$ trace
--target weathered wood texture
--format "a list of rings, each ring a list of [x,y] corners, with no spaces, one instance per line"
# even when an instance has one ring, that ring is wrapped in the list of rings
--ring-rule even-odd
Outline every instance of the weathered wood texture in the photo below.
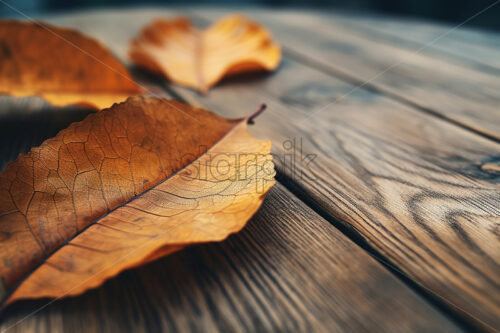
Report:
[[[248,11],[271,29],[280,42],[284,44],[289,53],[294,55],[325,71],[330,71],[356,84],[379,91],[412,105],[446,118],[500,141],[500,127],[498,106],[500,102],[500,81],[498,73],[479,71],[461,64],[425,54],[419,48],[412,50],[388,43],[378,36],[363,29],[353,29],[332,17],[324,15],[305,14],[297,12],[273,13],[266,11]],[[225,12],[219,11],[213,15],[221,15]]]
[[[15,332],[102,332],[221,331],[313,331],[335,332],[368,330],[382,332],[457,331],[458,329],[400,282],[342,234],[278,184],[270,193],[265,205],[250,222],[245,230],[222,243],[193,247],[143,267],[123,273],[103,286],[78,297],[57,301],[31,316],[30,314],[48,301],[21,301],[6,310],[0,328]]]
[[[353,18],[348,15],[335,15],[333,19],[352,29],[357,30],[361,33],[382,42],[431,56],[441,58],[446,61],[455,63],[481,71],[497,75],[500,73],[500,36],[496,33],[479,30],[462,29],[434,23],[408,20],[387,19],[367,16]]]
[[[277,73],[270,75],[255,75],[225,80],[205,97],[184,88],[169,87],[189,101],[234,117],[247,114],[261,102],[268,102],[269,108],[252,130],[259,137],[272,138],[280,172],[291,188],[330,216],[350,226],[386,260],[406,274],[449,308],[482,328],[493,330],[500,327],[500,244],[498,232],[500,195],[498,166],[500,145],[399,102],[332,77],[338,71],[347,81],[362,80],[364,75],[374,75],[391,61],[407,55],[408,51],[391,45],[382,47],[383,53],[372,56],[370,50],[380,45],[339,24],[338,30],[316,26],[310,16],[290,21],[299,14],[259,13],[253,17],[267,24],[289,52]],[[401,301],[411,305],[394,306],[378,299],[395,288],[395,280],[374,288],[372,296],[339,290],[343,284],[366,284],[359,293],[372,289],[376,274],[363,275],[370,265],[344,254],[337,243],[342,236],[282,189],[276,189],[247,230],[223,244],[194,248],[141,269],[128,272],[92,293],[53,304],[24,326],[46,328],[50,325],[100,325],[105,328],[124,328],[119,321],[126,312],[130,328],[178,325],[182,328],[236,327],[247,330],[311,328],[305,325],[320,323],[327,328],[362,329],[389,330],[434,329],[421,315],[446,326],[444,321],[427,308],[422,311],[415,307],[421,302],[401,289]],[[432,73],[433,58],[419,54],[415,63],[390,74],[391,89],[407,85],[405,90],[387,90],[389,96],[423,96],[423,101],[439,107],[435,113],[453,111],[445,117],[453,118],[464,97],[453,103],[447,84],[463,78],[465,87],[477,85],[476,78],[485,83],[483,91],[471,91],[478,97],[470,102],[478,124],[463,117],[465,126],[484,129],[483,124],[496,131],[500,125],[492,106],[499,97],[495,79],[471,68],[456,72],[457,66],[441,60],[439,75]],[[134,10],[122,12],[98,12],[55,18],[51,22],[79,28],[105,42],[121,57],[126,57],[127,43],[152,17],[176,14],[172,11]],[[361,271],[343,280],[336,280],[347,274],[346,265]],[[302,154],[318,154],[311,165],[298,150],[302,141]],[[133,292],[126,296],[118,283],[128,283]],[[13,308],[6,322],[11,323],[21,315]],[[130,281],[146,281],[147,294]],[[360,305],[363,300],[375,302],[373,308]],[[159,269],[162,273],[157,280],[148,281]],[[81,316],[90,312],[101,314],[102,322],[92,315]],[[125,296],[137,302],[126,307]],[[283,232],[274,234],[272,230],[276,224]],[[163,306],[167,309],[162,315],[155,311]],[[450,103],[444,107],[438,102],[440,98]],[[117,309],[113,298],[123,300]],[[491,93],[491,99],[484,99],[483,92]],[[330,256],[337,256],[335,262],[332,266]],[[210,20],[215,16],[202,12]],[[289,145],[295,138],[295,150]],[[339,237],[329,238],[332,231]],[[445,87],[435,92],[437,85]]]
[[[3,314],[1,328],[11,331],[164,331],[201,331],[213,329],[239,331],[283,330],[306,331],[313,329],[320,331],[370,330],[383,331],[419,331],[424,329],[454,331],[459,329],[392,275],[376,261],[282,187],[278,185],[272,192],[262,210],[243,233],[234,236],[220,245],[210,245],[192,248],[142,268],[126,272],[102,287],[78,297],[54,302],[35,314],[30,315],[49,301],[24,301],[13,305]],[[78,108],[52,108],[39,99],[14,99],[3,96],[0,129],[2,136],[1,168],[19,153],[39,144],[73,121],[79,120],[92,111]]]
[[[304,156],[296,155],[298,174],[283,164],[279,170],[288,177],[299,192],[303,191],[332,216],[347,223],[393,264],[427,289],[445,304],[484,328],[491,329],[500,327],[500,264],[500,244],[497,230],[500,219],[500,190],[497,166],[500,153],[500,145],[379,95],[337,80],[321,72],[293,61],[285,59],[280,71],[272,76],[241,80],[227,81],[205,97],[201,97],[186,89],[176,90],[190,101],[230,114],[239,109],[244,112],[244,106],[263,101],[271,106],[258,128],[258,134],[272,136],[276,153],[280,156],[291,153],[282,145],[286,140],[302,138],[304,154],[318,154],[314,164],[299,163]],[[275,25],[281,24],[280,16],[276,13],[273,20]],[[346,96],[339,103],[336,98]]]
[[[257,100],[266,102],[270,107],[256,133],[273,138],[276,155],[288,160],[278,168],[280,172],[290,178],[298,191],[311,198],[331,215],[349,224],[386,258],[454,309],[463,312],[479,323],[498,327],[500,292],[498,282],[500,256],[498,234],[500,192],[497,167],[499,152],[497,145],[446,123],[417,113],[410,109],[366,92],[358,92],[343,103],[298,125],[294,120],[303,118],[304,114],[294,111],[293,107],[318,106],[309,96],[326,99],[350,89],[331,80],[322,81],[311,77],[308,72],[308,82],[294,82],[293,77],[306,75],[302,70],[290,71],[290,77],[281,76],[281,80],[273,85],[279,92],[266,84],[251,94],[245,88],[232,94],[214,92],[207,98],[201,100],[203,106],[231,113],[235,111],[234,102],[249,106]],[[313,163],[308,164],[308,154],[318,155]],[[300,145],[295,152],[291,150],[289,141]],[[197,96],[189,98],[190,102],[201,101]],[[290,156],[295,156],[295,164],[290,162]]]
[[[55,136],[59,131],[67,126],[72,122],[81,120],[93,110],[73,107],[63,108],[55,108],[47,104],[40,98],[14,98],[0,95],[0,170],[3,170],[7,162],[11,161],[17,158],[18,154],[25,153],[32,147],[38,146],[46,139]]]

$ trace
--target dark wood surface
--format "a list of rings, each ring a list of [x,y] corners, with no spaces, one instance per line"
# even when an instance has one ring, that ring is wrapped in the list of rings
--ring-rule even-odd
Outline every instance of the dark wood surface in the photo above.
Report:
[[[351,82],[380,92],[404,103],[440,116],[500,141],[500,125],[498,121],[498,111],[500,83],[498,69],[479,70],[467,62],[451,61],[442,57],[437,57],[424,53],[431,45],[424,44],[418,47],[401,47],[397,41],[392,41],[374,30],[361,25],[354,28],[328,16],[309,15],[293,13],[278,15],[278,20],[275,14],[258,12],[259,19],[273,30],[290,52],[325,72],[329,72]],[[399,32],[404,36],[400,28]]]
[[[135,270],[126,272],[97,289],[80,296],[55,302],[34,315],[23,320],[24,316],[28,315],[47,302],[19,302],[8,309],[1,327],[6,328],[19,322],[11,331],[73,332],[202,331],[220,330],[225,331],[362,331],[373,330],[382,332],[421,331],[454,331],[459,329],[410,290],[325,220],[319,216],[279,184],[270,193],[265,205],[242,232],[222,243],[193,247]]]
[[[499,78],[496,74],[499,36],[457,29],[421,23],[378,19],[286,11],[251,10],[246,13],[265,24],[284,47],[284,60],[277,72],[226,79],[205,95],[167,83],[134,68],[135,77],[154,92],[175,97],[231,117],[246,115],[264,101],[269,107],[251,130],[256,136],[272,140],[280,182],[266,200],[262,209],[243,232],[222,243],[195,247],[122,274],[101,287],[79,297],[56,301],[31,315],[48,301],[18,302],[2,314],[1,328],[16,331],[339,331],[458,331],[471,328],[493,331],[500,329],[500,143]],[[75,108],[55,109],[36,99],[15,100],[5,97],[0,100],[1,166],[84,115],[89,111]],[[52,23],[75,27],[103,41],[126,63],[127,43],[151,18],[185,13],[203,25],[222,15],[224,11],[156,9],[133,9],[122,11],[95,11],[45,18]]]

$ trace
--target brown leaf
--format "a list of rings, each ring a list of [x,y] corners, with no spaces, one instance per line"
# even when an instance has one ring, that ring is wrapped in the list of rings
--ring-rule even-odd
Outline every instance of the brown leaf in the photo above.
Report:
[[[15,96],[25,96],[38,95],[54,105],[61,106],[72,104],[83,104],[93,106],[100,109],[124,100],[129,96],[140,94],[140,90],[125,67],[99,42],[74,30],[52,26],[44,23],[34,23],[9,20],[0,20],[0,94],[7,94]]]
[[[142,30],[140,35],[132,41],[130,52],[131,59],[138,65],[164,75],[174,82],[205,92],[214,85],[226,75],[259,70],[275,70],[281,61],[281,52],[280,47],[272,42],[270,33],[264,28],[258,24],[241,15],[233,15],[220,20],[210,27],[202,31],[192,26],[187,18],[179,18],[171,20],[157,20]]]
[[[274,171],[270,154],[270,142],[253,138],[246,129],[248,119],[228,120],[205,110],[162,99],[135,97],[91,115],[82,121],[71,125],[56,136],[9,164],[0,176],[0,296],[4,305],[21,298],[58,297],[77,294],[94,287],[123,270],[157,258],[194,243],[222,240],[232,233],[239,231],[259,207],[265,194],[273,184]]]

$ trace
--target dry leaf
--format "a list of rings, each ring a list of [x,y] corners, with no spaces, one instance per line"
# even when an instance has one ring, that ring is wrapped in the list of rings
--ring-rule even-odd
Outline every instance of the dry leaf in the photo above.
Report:
[[[140,94],[140,90],[125,67],[99,42],[76,31],[40,23],[34,23],[9,20],[0,20],[0,94],[7,94],[15,96],[29,96],[36,95],[41,96],[53,105],[62,106],[72,104],[83,104],[93,106],[100,109],[125,100],[128,96]]]
[[[248,119],[228,120],[205,110],[162,99],[134,97],[125,102],[91,115],[82,121],[71,125],[56,136],[9,164],[0,176],[0,296],[4,305],[21,298],[58,297],[77,294],[94,287],[123,270],[152,260],[194,243],[222,240],[232,233],[239,231],[260,206],[264,195],[273,184],[274,169],[270,154],[270,142],[253,138],[246,129]]]
[[[220,20],[210,27],[202,31],[192,26],[187,18],[179,18],[171,20],[157,20],[143,30],[139,36],[132,41],[130,52],[131,59],[138,65],[164,75],[174,82],[205,92],[225,75],[260,70],[275,70],[281,61],[281,52],[280,47],[272,42],[270,33],[263,27],[241,15],[233,15]]]

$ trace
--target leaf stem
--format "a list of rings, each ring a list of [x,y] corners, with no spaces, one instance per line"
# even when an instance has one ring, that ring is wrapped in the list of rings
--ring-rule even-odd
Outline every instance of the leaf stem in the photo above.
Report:
[[[247,120],[247,124],[254,124],[254,119],[263,112],[266,108],[267,107],[266,104],[262,103],[256,111],[255,111],[246,118]]]

